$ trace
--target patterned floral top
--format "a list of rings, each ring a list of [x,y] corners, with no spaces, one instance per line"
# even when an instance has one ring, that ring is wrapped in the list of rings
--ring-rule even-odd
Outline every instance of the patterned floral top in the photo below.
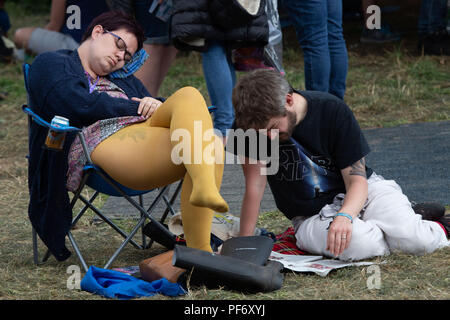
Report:
[[[100,120],[89,126],[82,129],[86,142],[86,145],[90,155],[97,145],[117,131],[131,124],[145,121],[144,116],[125,116],[127,117],[122,117]],[[75,192],[79,187],[83,174],[83,168],[86,162],[86,158],[78,135],[70,147],[68,158],[68,163],[67,182],[66,186],[69,191]],[[94,91],[105,92],[112,97],[125,99],[129,99],[122,89],[106,78],[100,77],[92,84],[89,74],[88,76],[90,88],[90,94]]]

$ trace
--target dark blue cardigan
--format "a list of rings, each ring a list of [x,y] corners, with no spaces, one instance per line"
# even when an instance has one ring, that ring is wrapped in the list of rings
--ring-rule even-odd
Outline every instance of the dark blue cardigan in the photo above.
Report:
[[[71,126],[82,127],[90,125],[98,120],[123,116],[137,115],[138,102],[124,99],[110,97],[107,93],[89,92],[89,85],[77,51],[62,50],[44,53],[36,57],[31,67],[29,77],[29,107],[49,123],[55,114],[68,118]],[[29,148],[30,156],[29,160],[28,181],[30,197],[29,210],[29,217],[32,224],[39,236],[57,260],[62,261],[70,257],[70,252],[65,245],[65,237],[70,228],[72,217],[68,193],[66,189],[66,180],[68,152],[71,144],[75,138],[75,134],[68,134],[62,152],[49,151],[43,147],[48,130],[32,122],[29,139]],[[124,79],[112,79],[113,82],[123,89],[129,98],[149,96],[151,95],[137,78],[131,76]]]

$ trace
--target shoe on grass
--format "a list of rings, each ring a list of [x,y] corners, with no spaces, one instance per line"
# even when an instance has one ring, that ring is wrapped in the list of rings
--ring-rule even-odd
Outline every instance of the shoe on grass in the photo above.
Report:
[[[424,220],[433,221],[439,223],[444,230],[448,239],[450,236],[450,215],[445,215],[445,207],[438,203],[428,202],[420,203],[416,203],[412,202],[412,208],[416,214],[420,214]]]
[[[446,29],[442,27],[442,29],[436,31],[428,35],[423,35],[419,37],[418,50],[418,54],[431,55],[450,55],[450,36]]]
[[[422,203],[412,203],[412,207],[414,211],[416,214],[420,214],[424,220],[435,221],[437,221],[443,217],[445,213],[445,207],[442,205],[438,203],[430,202],[424,202]]]
[[[10,63],[13,59],[13,49],[9,48],[7,48],[1,36],[0,37],[0,63]]]
[[[169,236],[169,234],[163,231],[153,223],[149,222],[144,226],[143,230],[142,230],[144,234],[156,242],[162,245],[168,249],[171,250],[173,249],[176,243],[176,236],[174,235]],[[168,229],[167,225],[163,224],[164,228],[165,226],[168,231]]]
[[[435,222],[439,223],[444,230],[446,234],[447,238],[450,238],[450,215],[444,215],[439,219]]]

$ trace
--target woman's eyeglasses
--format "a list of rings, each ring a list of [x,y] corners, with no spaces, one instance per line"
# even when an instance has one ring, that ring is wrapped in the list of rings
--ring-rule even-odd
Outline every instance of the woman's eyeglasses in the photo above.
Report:
[[[127,47],[125,41],[119,36],[105,29],[104,32],[112,35],[115,37],[115,42],[118,49],[125,52],[124,57],[125,64],[131,61],[132,57],[131,53],[127,51]]]

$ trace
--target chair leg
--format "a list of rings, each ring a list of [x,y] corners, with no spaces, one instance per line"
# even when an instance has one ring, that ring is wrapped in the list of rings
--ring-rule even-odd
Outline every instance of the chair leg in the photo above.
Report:
[[[139,210],[141,214],[141,218],[138,224],[134,228],[128,235],[126,234],[119,228],[108,218],[104,215],[97,209],[86,199],[82,196],[78,194],[78,198],[87,206],[92,210],[103,220],[115,230],[125,238],[121,245],[112,256],[104,267],[106,269],[108,269],[112,263],[123,249],[127,243],[133,244],[136,248],[141,249],[146,248],[139,245],[132,239],[140,228],[142,228],[146,218],[153,219],[143,208],[142,203],[142,199],[140,199],[140,207],[134,200],[127,196],[125,196],[129,201],[132,204]],[[86,263],[71,232],[69,232],[68,237],[74,249],[86,272],[87,272],[88,268]],[[161,195],[153,202],[153,207],[160,201]],[[77,221],[79,217],[75,218],[75,222]]]
[[[69,241],[71,242],[72,246],[82,265],[86,273],[88,270],[88,268],[86,263],[83,257],[75,240],[73,237],[72,233],[69,231],[67,235],[68,235]]]
[[[142,248],[145,249],[146,247],[146,237],[143,231],[144,231],[144,224],[142,224],[141,229],[142,244]],[[143,196],[141,195],[139,195],[139,203],[142,208],[144,204],[143,201]],[[141,211],[140,214],[141,218],[145,216],[144,215]]]
[[[110,226],[124,238],[128,235],[117,226],[108,218],[104,215],[96,208],[89,203],[87,199],[80,195],[79,199],[82,201],[93,211],[105,222]],[[132,245],[138,249],[142,249],[142,247],[133,240],[129,241]]]
[[[144,223],[147,219],[160,226],[161,230],[169,232],[162,224],[170,211],[171,215],[175,214],[172,206],[181,189],[182,180],[177,187],[169,202],[166,196],[169,190],[170,186],[166,186],[161,189],[158,195],[147,210],[144,209],[143,198],[141,194],[139,197],[139,204],[130,197],[119,190],[123,197],[139,211],[141,217],[138,223],[129,234],[125,233],[108,218],[105,216],[96,208],[90,203],[95,200],[99,193],[97,192],[88,200],[81,195],[81,187],[75,194],[71,201],[71,206],[72,210],[77,200],[81,200],[85,205],[72,221],[71,229],[75,226],[79,219],[83,216],[87,209],[91,209],[104,221],[125,238],[121,245],[116,251],[103,268],[107,269],[117,257],[128,242],[139,249],[147,248],[145,236],[142,232],[142,247],[132,239],[140,228],[143,230]],[[51,254],[49,250],[45,252],[43,259],[39,262],[38,239],[36,230],[32,227],[32,236],[33,258],[35,264],[38,265],[47,261]],[[67,235],[70,242],[84,270],[88,272],[88,266],[70,230]],[[152,216],[152,212],[160,201],[162,197],[167,207],[161,219],[161,223]],[[86,179],[86,175],[82,182],[84,186]],[[154,241],[152,239],[148,249]]]
[[[104,267],[104,269],[108,269],[112,263],[123,249],[127,243],[131,241],[131,240],[144,223],[146,218],[144,215],[140,220],[139,222],[133,229],[128,236],[122,243],[121,245],[116,251]]]
[[[116,184],[112,182],[106,177],[104,173],[100,172],[98,172],[99,177],[100,176],[106,181],[123,197],[134,207],[142,214],[151,221],[153,222],[160,227],[163,231],[164,233],[165,228],[154,218],[153,218],[149,212],[151,212],[156,205],[160,200],[163,194],[165,193],[169,186],[167,186],[163,187],[161,191],[151,205],[148,211],[144,211],[146,210],[136,202],[133,198],[128,195],[122,190]],[[170,235],[169,231],[167,231],[167,234]],[[97,214],[98,210],[96,210]],[[99,215],[103,216],[101,214],[101,213]],[[138,247],[140,248],[139,244]]]
[[[47,249],[46,253],[45,253],[43,258],[40,262],[39,260],[38,243],[37,239],[38,240],[36,229],[32,228],[32,232],[33,252],[33,256],[34,262],[36,265],[40,265],[46,262],[50,256],[51,255],[50,250]],[[87,265],[72,235],[71,232],[68,232],[68,237],[76,253],[86,272],[88,271]]]
[[[139,210],[141,214],[141,218],[137,225],[133,229],[128,236],[123,242],[103,268],[108,269],[112,263],[123,249],[127,243],[133,241],[131,240],[137,232],[142,227],[144,223],[147,218],[151,221],[157,224],[160,223],[151,216],[151,213],[156,206],[162,198],[164,198],[169,186],[164,186],[156,199],[152,203],[147,211],[140,206],[132,199],[128,195],[124,195],[127,199],[135,208]],[[161,228],[166,229],[161,225]]]
[[[72,221],[71,229],[72,228],[73,228],[80,219],[89,208],[89,206],[85,204],[85,206],[81,209],[77,215]],[[99,193],[97,190],[93,195],[88,201],[90,203],[94,203],[92,202],[96,199],[99,194]],[[78,199],[80,199],[81,195],[78,195]],[[72,208],[73,210],[73,205],[76,203],[73,203]]]
[[[35,229],[33,227],[32,229],[32,238],[33,254],[33,258],[35,265],[40,265],[44,263],[49,259],[50,255],[51,255],[50,250],[47,249],[47,250],[43,257],[41,261],[39,261],[38,241],[37,233]]]
[[[127,243],[132,241],[132,239],[138,230],[142,227],[144,223],[147,218],[154,222],[159,223],[152,217],[151,217],[150,213],[156,206],[168,188],[168,186],[165,186],[160,193],[152,203],[147,211],[137,204],[130,196],[124,195],[124,196],[141,214],[141,218],[139,222],[130,233],[113,255],[104,267],[106,269],[110,268],[109,267],[123,249]]]

